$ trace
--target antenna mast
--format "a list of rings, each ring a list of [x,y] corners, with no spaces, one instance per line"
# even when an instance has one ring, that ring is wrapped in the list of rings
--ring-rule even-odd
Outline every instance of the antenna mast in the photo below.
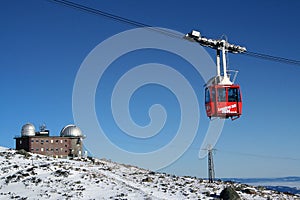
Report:
[[[214,164],[213,161],[213,150],[210,146],[208,149],[208,171],[209,179],[209,183],[213,183],[215,178]]]

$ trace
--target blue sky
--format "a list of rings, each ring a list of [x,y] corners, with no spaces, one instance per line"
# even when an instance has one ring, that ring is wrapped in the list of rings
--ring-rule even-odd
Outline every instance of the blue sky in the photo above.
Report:
[[[12,0],[1,2],[0,23],[1,28],[0,47],[0,90],[2,94],[1,102],[0,146],[14,147],[13,137],[20,134],[21,125],[31,121],[36,127],[45,122],[53,135],[57,135],[64,126],[74,122],[72,108],[72,95],[75,78],[82,63],[92,49],[111,36],[135,27],[99,16],[72,9],[44,0]],[[229,54],[229,68],[239,70],[237,82],[242,88],[244,110],[242,117],[235,121],[227,121],[216,146],[217,150],[214,157],[217,177],[265,177],[300,176],[299,166],[300,162],[299,105],[300,100],[299,89],[300,67],[241,55]],[[166,0],[168,1],[77,1],[73,1],[143,23],[187,33],[194,29],[200,30],[203,35],[212,38],[220,38],[224,33],[232,43],[246,46],[249,51],[262,53],[299,60],[298,47],[300,43],[299,32],[300,2],[295,0],[283,1],[231,1],[211,3],[206,1],[179,2]],[[169,91],[158,85],[146,86],[137,91],[132,98],[130,110],[134,121],[141,126],[150,122],[146,112],[152,104],[161,103],[170,114],[162,133],[156,138],[146,141],[124,138],[113,120],[108,106],[109,102],[106,95],[111,93],[112,86],[122,74],[136,65],[151,62],[155,62],[172,66],[183,74],[190,80],[199,101],[201,119],[199,123],[199,130],[193,143],[180,159],[162,170],[169,173],[207,177],[207,160],[198,158],[199,149],[209,122],[204,113],[203,80],[199,79],[191,68],[187,67],[185,62],[165,52],[147,50],[130,54],[115,61],[102,81],[107,81],[107,86],[97,86],[96,104],[98,120],[103,121],[105,130],[113,132],[109,137],[121,147],[131,151],[146,152],[162,146],[170,140],[179,125],[180,115],[176,98]],[[206,48],[214,60],[215,52]],[[103,90],[109,93],[99,93]]]

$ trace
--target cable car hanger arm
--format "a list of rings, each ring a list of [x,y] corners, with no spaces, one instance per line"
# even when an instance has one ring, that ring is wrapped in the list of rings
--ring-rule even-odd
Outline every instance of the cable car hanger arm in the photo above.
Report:
[[[227,52],[234,53],[243,53],[247,51],[247,49],[238,45],[231,44],[224,40],[207,39],[206,37],[202,37],[199,31],[193,30],[192,31],[184,36],[184,38],[192,42],[196,42],[203,46],[206,46],[215,49],[222,50],[223,46]]]

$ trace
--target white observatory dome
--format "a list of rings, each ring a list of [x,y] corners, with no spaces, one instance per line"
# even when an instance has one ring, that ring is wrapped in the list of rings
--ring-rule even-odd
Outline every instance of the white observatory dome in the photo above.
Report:
[[[24,136],[35,136],[35,128],[33,124],[29,123],[26,124],[22,126],[21,134],[22,138]]]
[[[83,136],[82,132],[79,127],[78,127],[75,125],[70,124],[70,125],[65,126],[61,131],[60,136],[63,137],[81,137]]]

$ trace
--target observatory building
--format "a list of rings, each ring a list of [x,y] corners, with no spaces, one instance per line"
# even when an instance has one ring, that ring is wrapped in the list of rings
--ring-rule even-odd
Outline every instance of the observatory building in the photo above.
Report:
[[[46,129],[45,125],[41,126],[39,131],[36,132],[34,125],[30,123],[26,123],[28,124],[23,125],[21,131],[21,137],[15,137],[16,143],[16,150],[24,149],[28,152],[36,153],[44,155],[62,158],[71,157],[82,157],[82,152],[83,142],[84,136],[80,128],[74,125],[68,125],[63,128],[60,133],[60,136],[49,136],[50,131]]]

